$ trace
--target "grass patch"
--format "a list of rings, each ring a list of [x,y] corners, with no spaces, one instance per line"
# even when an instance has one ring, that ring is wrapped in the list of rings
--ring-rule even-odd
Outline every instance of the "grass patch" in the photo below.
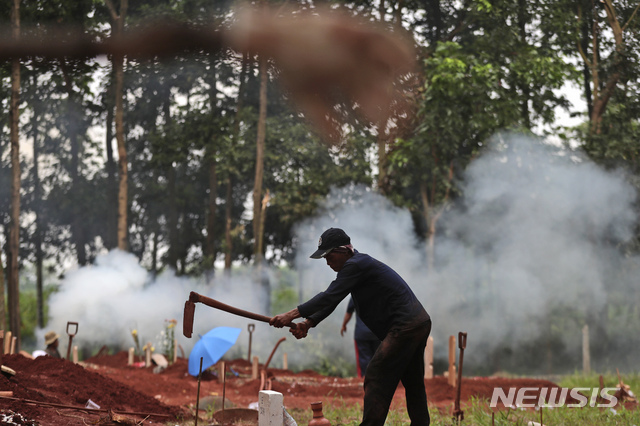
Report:
[[[532,409],[507,409],[493,412],[489,406],[489,400],[473,398],[468,405],[463,405],[464,420],[458,424],[465,426],[526,426],[531,422],[541,423],[545,425],[562,426],[640,426],[640,409],[627,410],[623,406],[615,409],[585,406],[581,408],[559,407],[547,407]],[[341,397],[336,397],[323,405],[323,413],[333,426],[356,426],[360,424],[362,416],[362,404],[347,404]],[[556,383],[561,387],[569,388],[582,387],[592,388],[599,386],[599,374],[584,375],[580,372],[561,377]],[[457,425],[450,413],[452,406],[442,409],[430,405],[431,425]],[[399,426],[411,424],[405,408],[400,408],[389,411],[385,426]],[[286,409],[299,426],[307,425],[312,418],[312,411],[310,407],[306,409]],[[630,387],[636,393],[640,387],[640,373],[622,375],[622,381]],[[603,374],[605,387],[615,387],[619,381],[616,373]]]

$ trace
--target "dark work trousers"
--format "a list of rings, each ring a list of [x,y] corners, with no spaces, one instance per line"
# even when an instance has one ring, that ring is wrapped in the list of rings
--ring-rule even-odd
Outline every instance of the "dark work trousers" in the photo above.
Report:
[[[358,377],[364,377],[366,371],[369,363],[373,355],[379,346],[381,341],[377,340],[354,339],[355,343],[355,348],[357,364],[357,371]]]
[[[383,426],[385,422],[393,397],[400,380],[404,386],[408,414],[410,418],[412,426],[421,426],[430,424],[424,380],[424,352],[427,340],[431,330],[431,319],[410,328],[390,330],[371,360],[367,369],[364,380],[364,409],[362,425],[369,426]]]

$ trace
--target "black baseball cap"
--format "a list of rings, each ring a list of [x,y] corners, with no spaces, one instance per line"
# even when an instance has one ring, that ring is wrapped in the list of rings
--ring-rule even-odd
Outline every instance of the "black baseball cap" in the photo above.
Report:
[[[321,236],[318,243],[318,249],[309,257],[315,259],[319,259],[325,256],[332,250],[338,247],[351,244],[350,238],[342,229],[336,228],[328,228]]]

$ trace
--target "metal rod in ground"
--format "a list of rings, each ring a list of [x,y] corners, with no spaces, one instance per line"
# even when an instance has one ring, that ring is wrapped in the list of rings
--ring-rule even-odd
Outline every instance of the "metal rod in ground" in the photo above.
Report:
[[[225,411],[225,402],[226,382],[226,364],[223,360],[222,362],[223,384],[222,405],[222,415],[221,424],[225,424],[224,420],[225,414],[224,409]]]
[[[20,402],[31,405],[78,410],[90,413],[105,413],[109,411],[108,409],[92,409],[82,406],[74,406],[70,405],[46,402],[14,397],[0,395],[0,399],[6,399]],[[112,412],[116,414],[131,415],[143,416],[147,417],[151,416],[160,417],[170,417],[171,415],[167,414],[135,412],[129,411],[112,410]]]
[[[540,408],[540,425],[543,426],[544,426],[543,419],[543,408],[542,406],[538,407]]]
[[[457,392],[455,401],[454,412],[454,420],[459,423],[464,419],[464,414],[461,408],[460,403],[462,381],[463,361],[464,349],[466,348],[467,334],[466,332],[459,332],[458,340],[460,352],[459,359],[459,367],[457,381]]]
[[[197,426],[198,422],[199,399],[200,390],[201,376],[202,371],[203,357],[200,358],[200,363],[198,376],[197,395],[196,405],[195,414],[195,426]]]

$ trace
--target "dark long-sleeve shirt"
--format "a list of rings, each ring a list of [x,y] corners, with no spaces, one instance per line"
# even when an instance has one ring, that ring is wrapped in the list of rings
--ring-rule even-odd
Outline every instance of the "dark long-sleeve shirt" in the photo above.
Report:
[[[380,341],[377,337],[366,325],[362,320],[359,315],[356,314],[355,318],[354,339],[359,340],[363,340]],[[347,312],[351,314],[355,311],[355,304],[351,296],[347,308]]]
[[[324,292],[319,293],[308,301],[297,307],[302,317],[312,320],[316,325],[326,318],[348,294],[352,294],[357,314],[375,335],[382,341],[392,328],[403,329],[427,321],[430,317],[406,282],[390,267],[366,254],[357,252],[347,260],[335,279]]]

